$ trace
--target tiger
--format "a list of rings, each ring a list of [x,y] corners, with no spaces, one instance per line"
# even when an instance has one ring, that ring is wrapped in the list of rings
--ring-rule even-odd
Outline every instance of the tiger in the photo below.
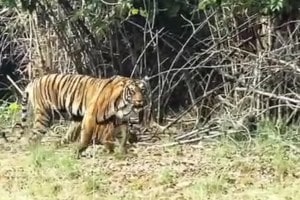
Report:
[[[22,111],[21,122],[15,125],[16,128],[20,127],[22,129],[19,138],[24,134],[26,125],[28,100],[33,108],[34,117],[32,134],[28,139],[28,143],[35,143],[40,141],[43,135],[45,135],[53,120],[61,116],[66,119],[77,122],[81,122],[80,139],[77,145],[76,150],[77,159],[87,147],[91,136],[95,128],[99,124],[114,124],[116,120],[124,120],[128,119],[131,113],[139,113],[143,108],[145,104],[144,89],[145,82],[148,77],[140,80],[117,75],[109,78],[97,78],[86,75],[74,74],[49,74],[35,79],[27,85],[23,94],[22,101]]]

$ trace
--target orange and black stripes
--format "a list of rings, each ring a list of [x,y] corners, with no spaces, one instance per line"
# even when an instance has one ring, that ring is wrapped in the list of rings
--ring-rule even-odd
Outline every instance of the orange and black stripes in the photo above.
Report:
[[[96,136],[93,132],[99,132],[98,136],[110,138],[116,125],[115,118],[126,119],[132,111],[138,112],[143,108],[144,104],[143,84],[140,80],[119,76],[114,76],[110,78],[100,79],[84,75],[62,74],[50,74],[33,80],[26,88],[22,100],[22,126],[23,128],[27,117],[27,104],[31,102],[34,113],[33,135],[41,134],[45,134],[46,130],[57,116],[55,113],[62,114],[63,117],[75,121],[81,121],[81,140],[77,151],[80,152],[86,148],[93,135]],[[101,122],[101,126],[97,127]]]

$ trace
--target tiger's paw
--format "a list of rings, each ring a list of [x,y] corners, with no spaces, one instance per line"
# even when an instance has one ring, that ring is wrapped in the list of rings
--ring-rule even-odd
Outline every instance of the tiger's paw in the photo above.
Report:
[[[138,138],[136,134],[137,133],[129,133],[128,141],[130,144],[137,143],[138,142]]]
[[[124,155],[128,153],[127,147],[125,146],[120,146],[119,151],[120,154]]]
[[[92,158],[93,156],[93,155],[87,152],[84,152],[78,153],[76,150],[75,155],[75,159],[88,158]]]
[[[80,153],[78,149],[75,149],[74,154],[74,158],[76,159],[80,159],[82,156],[81,151]]]
[[[105,147],[104,147],[101,152],[102,153],[107,155],[111,155],[115,153],[114,149],[109,149]]]
[[[119,151],[118,151],[114,153],[114,157],[119,160],[123,160],[127,158],[128,155],[125,153],[123,153]]]
[[[75,159],[81,159],[79,158],[84,157],[83,152],[89,147],[85,144],[77,143],[79,144],[76,144],[74,148],[75,148],[74,155],[75,153]]]
[[[61,148],[66,146],[66,143],[65,143],[61,140],[57,141],[55,141],[54,144],[55,148]]]
[[[61,146],[63,146],[69,144],[69,142],[68,138],[64,138],[66,137],[62,138],[59,142]]]
[[[40,134],[33,134],[32,136],[28,138],[28,144],[31,145],[37,145],[37,144],[41,143],[42,137]]]

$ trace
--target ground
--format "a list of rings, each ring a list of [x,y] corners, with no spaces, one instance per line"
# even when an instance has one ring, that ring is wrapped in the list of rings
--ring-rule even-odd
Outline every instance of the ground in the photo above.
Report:
[[[300,198],[300,169],[299,156],[297,152],[297,147],[288,145],[280,139],[278,135],[272,133],[270,137],[261,137],[241,142],[232,141],[227,136],[213,141],[202,141],[197,144],[177,145],[164,148],[164,144],[171,142],[169,138],[164,138],[160,141],[148,145],[141,143],[131,148],[129,154],[123,157],[117,154],[110,155],[98,149],[94,158],[82,158],[78,160],[74,158],[72,144],[57,149],[53,138],[36,148],[29,148],[20,143],[5,143],[0,146],[0,200],[45,199],[72,199],[76,200],[93,199],[103,200],[108,199],[190,199],[194,200],[203,199],[241,199],[250,200],[254,199],[291,200]],[[93,152],[93,147],[90,147],[90,152]]]

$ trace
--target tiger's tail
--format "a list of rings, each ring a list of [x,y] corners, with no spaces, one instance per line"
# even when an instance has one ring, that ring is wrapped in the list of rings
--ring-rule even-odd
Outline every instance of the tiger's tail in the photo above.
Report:
[[[25,90],[22,96],[21,107],[22,107],[22,111],[21,120],[22,126],[24,126],[27,120],[28,108],[28,99],[29,95],[28,91]]]
[[[26,124],[27,120],[28,110],[28,106],[29,92],[28,90],[31,85],[31,82],[26,88],[22,95],[21,106],[21,122],[16,123],[13,128],[13,133],[14,131],[18,139],[20,139],[23,135],[27,126]]]

